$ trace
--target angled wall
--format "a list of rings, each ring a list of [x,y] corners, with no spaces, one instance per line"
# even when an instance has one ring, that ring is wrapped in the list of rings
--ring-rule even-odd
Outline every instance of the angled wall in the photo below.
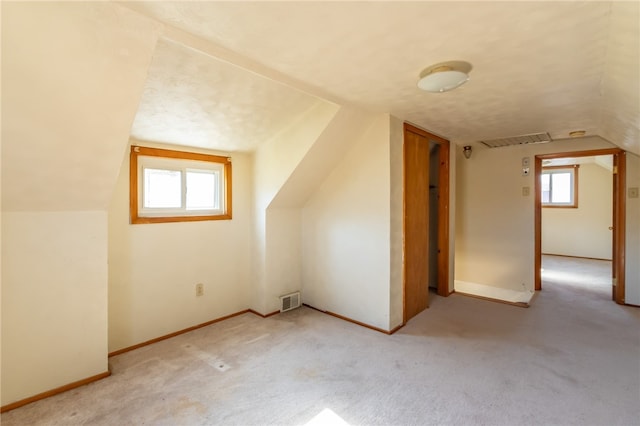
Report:
[[[2,406],[107,371],[107,210],[160,28],[146,19],[113,3],[50,3],[2,2],[2,264]]]
[[[390,325],[391,237],[391,180],[390,117],[384,113],[373,117],[373,121],[342,158],[302,209],[303,297],[305,302],[319,309],[333,312],[387,331]]]
[[[276,310],[278,306],[277,294],[273,294],[267,287],[267,210],[282,187],[316,141],[327,127],[338,111],[339,107],[324,101],[320,101],[303,115],[296,122],[270,140],[260,145],[253,157],[253,201],[251,251],[252,264],[251,269],[251,308],[263,314]],[[295,241],[295,236],[280,236],[285,241]],[[276,232],[270,233],[273,238]],[[295,258],[295,262],[299,263],[299,259]],[[277,218],[272,223],[278,223]]]

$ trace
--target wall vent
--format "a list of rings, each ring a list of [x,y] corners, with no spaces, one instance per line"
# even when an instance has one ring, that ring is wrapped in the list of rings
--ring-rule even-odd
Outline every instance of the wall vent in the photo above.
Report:
[[[300,307],[301,303],[300,292],[294,292],[289,294],[281,296],[280,299],[281,303],[280,312],[284,312],[292,310]]]
[[[518,145],[531,144],[547,143],[553,141],[548,133],[537,133],[535,134],[531,134],[497,139],[487,140],[483,140],[479,142],[490,148],[495,148]]]

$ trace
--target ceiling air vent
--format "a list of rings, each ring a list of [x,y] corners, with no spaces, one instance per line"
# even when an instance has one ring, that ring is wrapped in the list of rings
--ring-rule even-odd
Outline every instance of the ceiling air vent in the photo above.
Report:
[[[495,148],[518,145],[546,143],[551,142],[550,134],[546,133],[538,133],[534,134],[525,135],[496,139],[479,141],[481,143],[490,148]]]

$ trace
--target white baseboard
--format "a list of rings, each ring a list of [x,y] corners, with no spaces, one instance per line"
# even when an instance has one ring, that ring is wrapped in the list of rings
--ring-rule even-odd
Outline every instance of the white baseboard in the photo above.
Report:
[[[532,291],[521,291],[490,286],[482,284],[469,282],[465,281],[455,280],[454,285],[455,291],[458,292],[482,297],[492,299],[494,299],[516,304],[523,303],[528,305],[535,293]]]

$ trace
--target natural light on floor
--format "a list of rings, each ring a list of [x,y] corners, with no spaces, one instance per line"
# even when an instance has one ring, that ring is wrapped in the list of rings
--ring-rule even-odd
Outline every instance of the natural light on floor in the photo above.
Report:
[[[326,425],[339,426],[348,426],[350,425],[329,408],[326,408],[304,425],[307,426],[322,426]]]

